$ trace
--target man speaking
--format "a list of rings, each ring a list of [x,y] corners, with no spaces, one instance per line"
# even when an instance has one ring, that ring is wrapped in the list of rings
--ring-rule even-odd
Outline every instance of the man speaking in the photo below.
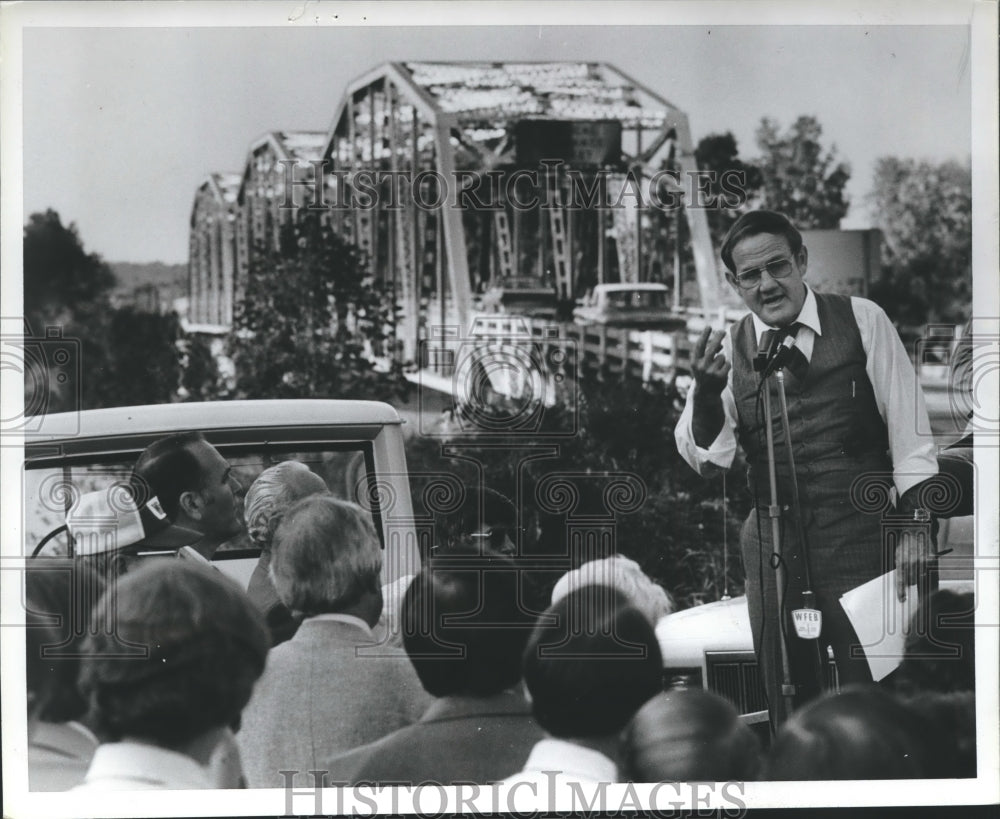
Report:
[[[694,382],[675,432],[680,455],[701,474],[732,466],[738,443],[747,455],[749,488],[755,505],[740,531],[751,625],[773,723],[783,719],[782,668],[774,550],[769,512],[771,501],[763,401],[772,401],[782,561],[787,574],[783,618],[796,706],[820,692],[819,668],[825,664],[826,646],[832,647],[841,685],[872,680],[865,658],[856,633],[839,602],[840,595],[890,569],[892,555],[884,555],[881,514],[865,512],[852,502],[851,487],[861,476],[894,484],[899,497],[896,513],[921,520],[925,513],[917,507],[918,485],[938,472],[934,442],[917,431],[928,428],[927,412],[909,356],[884,311],[867,299],[813,292],[804,282],[809,257],[799,232],[781,213],[760,210],[743,214],[726,235],[721,252],[729,280],[751,312],[726,332],[705,330],[691,353]],[[784,368],[790,433],[802,526],[795,526],[792,477],[774,377],[760,390],[761,377],[776,364],[771,359],[779,349]],[[789,611],[801,607],[807,569],[823,625],[818,641],[797,638]],[[902,598],[927,556],[926,538],[897,548],[897,593]]]

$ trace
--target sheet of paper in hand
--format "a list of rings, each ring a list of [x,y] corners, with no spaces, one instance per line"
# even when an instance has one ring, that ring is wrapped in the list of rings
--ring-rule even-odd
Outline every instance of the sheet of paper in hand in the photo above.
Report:
[[[917,589],[916,585],[908,587],[905,602],[898,601],[895,589],[895,569],[842,594],[840,601],[858,636],[865,653],[874,681],[880,681],[895,669],[902,660],[907,627],[917,606]]]

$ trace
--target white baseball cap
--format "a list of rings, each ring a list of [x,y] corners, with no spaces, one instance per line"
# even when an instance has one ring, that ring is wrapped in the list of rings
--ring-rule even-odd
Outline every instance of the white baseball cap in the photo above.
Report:
[[[83,494],[67,516],[67,527],[72,538],[75,556],[86,556],[118,551],[137,544],[150,551],[171,551],[198,541],[203,536],[199,532],[172,525],[156,496],[151,497],[140,507],[136,506],[134,498],[119,486]]]

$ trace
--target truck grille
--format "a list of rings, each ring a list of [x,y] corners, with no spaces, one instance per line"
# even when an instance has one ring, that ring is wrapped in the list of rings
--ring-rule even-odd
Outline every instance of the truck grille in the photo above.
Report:
[[[766,710],[767,704],[756,656],[752,651],[730,652],[720,652],[706,651],[706,688],[731,701],[741,714]],[[826,669],[826,685],[829,690],[836,690],[838,686],[835,662],[830,657]]]

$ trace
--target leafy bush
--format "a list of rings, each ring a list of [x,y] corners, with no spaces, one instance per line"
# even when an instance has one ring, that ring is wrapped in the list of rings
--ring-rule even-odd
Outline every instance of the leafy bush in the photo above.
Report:
[[[468,485],[482,484],[508,495],[517,505],[523,531],[521,554],[527,557],[564,558],[548,573],[551,584],[563,572],[581,562],[616,551],[633,558],[684,607],[716,599],[727,589],[732,595],[742,591],[743,572],[737,557],[738,529],[750,505],[741,481],[729,481],[729,505],[723,521],[722,478],[702,479],[679,456],[672,436],[683,402],[675,387],[657,383],[647,386],[629,381],[618,383],[589,379],[581,381],[577,433],[569,438],[557,436],[570,429],[571,411],[564,404],[546,409],[540,431],[529,436],[512,436],[509,446],[456,432],[443,444],[441,438],[415,436],[409,440],[407,454],[415,505],[419,515],[428,473],[448,473]],[[724,541],[729,545],[728,563],[722,554]]]

